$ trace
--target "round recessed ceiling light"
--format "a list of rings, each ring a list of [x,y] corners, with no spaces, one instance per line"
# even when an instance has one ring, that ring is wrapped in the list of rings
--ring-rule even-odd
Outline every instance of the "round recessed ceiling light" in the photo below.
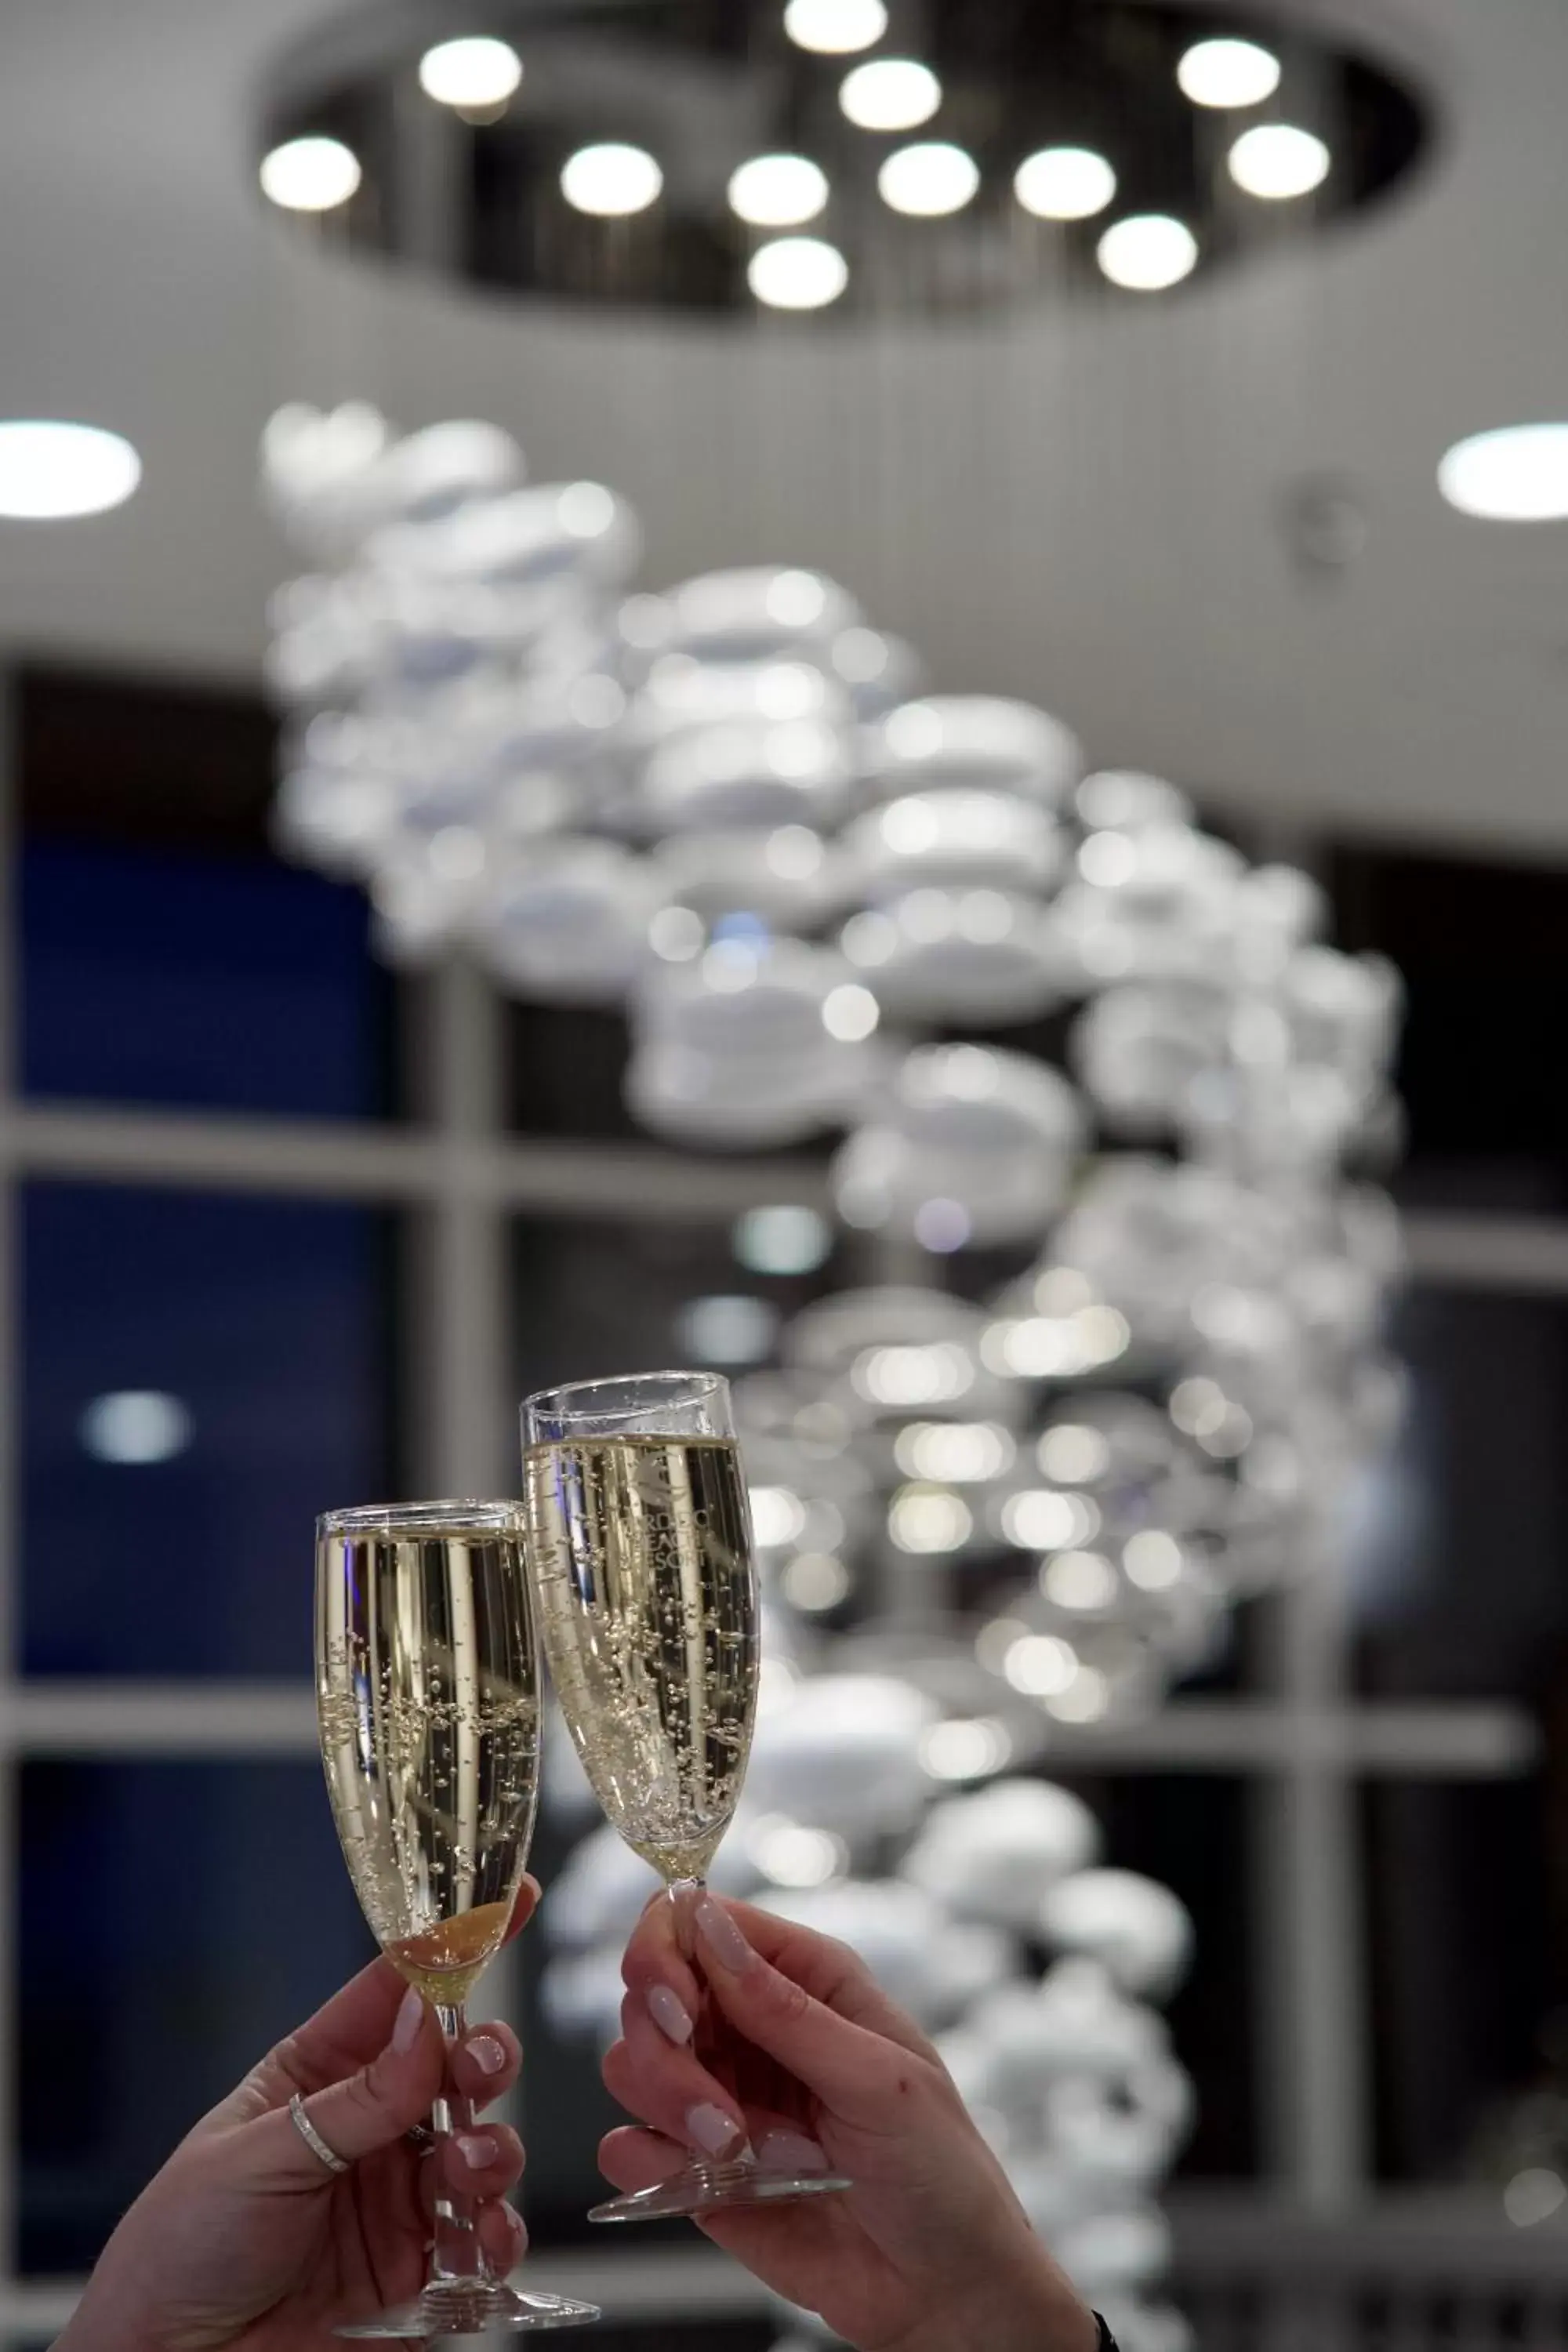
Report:
[[[142,464],[135,449],[121,436],[95,426],[61,421],[22,420],[0,423],[0,517],[27,520],[65,519],[100,513],[123,503],[137,489]]]
[[[1045,148],[1026,158],[1019,166],[1014,183],[1016,198],[1026,210],[1044,219],[1070,220],[1088,218],[1104,210],[1117,193],[1117,175],[1108,161],[1095,151],[1073,146]]]
[[[1129,290],[1162,290],[1184,279],[1194,268],[1198,255],[1197,242],[1184,224],[1166,215],[1150,214],[1129,216],[1110,226],[1099,241],[1097,254],[1100,268],[1111,282]]]
[[[755,299],[770,307],[796,310],[823,308],[837,299],[847,283],[848,268],[841,251],[823,239],[801,236],[775,238],[757,248],[748,266],[748,281]]]
[[[1234,38],[1215,38],[1199,41],[1185,51],[1178,63],[1177,79],[1182,91],[1195,105],[1222,110],[1242,109],[1261,102],[1278,89],[1282,73],[1278,57],[1258,44]]]
[[[837,55],[850,54],[872,47],[887,30],[888,14],[883,0],[790,0],[784,16],[785,32],[797,46],[821,54]]]
[[[1486,431],[1465,438],[1449,449],[1440,462],[1436,479],[1445,500],[1462,513],[1487,519],[1522,522],[1568,519],[1568,423],[1536,423]]]
[[[1331,166],[1331,151],[1321,139],[1307,130],[1285,124],[1267,124],[1254,127],[1237,137],[1229,152],[1228,166],[1232,178],[1244,191],[1258,198],[1273,201],[1291,199],[1309,194],[1323,183]]]
[[[603,217],[626,216],[645,210],[656,201],[663,186],[663,173],[654,157],[640,147],[618,142],[602,142],[583,147],[569,157],[562,171],[560,184],[565,198],[577,211]]]
[[[426,50],[419,62],[419,79],[425,93],[437,101],[458,109],[500,107],[516,91],[523,77],[522,61],[510,43],[496,37],[477,36],[448,39]]]
[[[754,226],[773,227],[791,226],[814,218],[826,206],[830,190],[826,175],[816,163],[805,157],[786,153],[759,155],[740,165],[728,181],[728,199],[737,216]]]
[[[259,178],[264,194],[274,204],[287,210],[311,212],[328,211],[345,202],[359,187],[362,176],[360,163],[351,149],[335,138],[309,135],[289,140],[270,150],[260,163]]]
[[[916,216],[933,217],[956,213],[972,200],[980,184],[979,168],[966,151],[948,142],[929,141],[900,149],[887,157],[879,169],[878,185],[884,203],[900,213]]]
[[[853,68],[845,78],[839,92],[842,110],[854,125],[871,131],[898,131],[915,128],[931,119],[942,102],[942,88],[937,76],[926,66],[912,59],[879,58]]]

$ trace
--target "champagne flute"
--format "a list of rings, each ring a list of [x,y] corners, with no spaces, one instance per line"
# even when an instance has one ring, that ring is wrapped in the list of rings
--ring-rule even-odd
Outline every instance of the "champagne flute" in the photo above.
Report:
[[[316,1664],[321,1748],[336,1825],[361,1906],[385,1957],[435,2008],[448,2043],[464,2035],[466,1996],[505,1937],[525,1867],[537,1805],[540,1701],[534,1641],[516,1503],[457,1501],[333,1511],[316,1523]],[[430,2277],[416,2301],[340,2327],[342,2336],[416,2339],[582,2325],[601,2316],[595,2305],[516,2291],[491,2273],[468,2200],[442,2192],[437,2199]],[[472,2105],[448,2086],[431,2113],[437,2141],[471,2127]]]
[[[531,1397],[523,1407],[528,1553],[542,1639],[563,1716],[601,1806],[621,1837],[663,1875],[684,1939],[706,1873],[740,1797],[754,1721],[759,1661],[759,1612],[747,1498],[724,1378],[706,1373],[674,1371],[565,1386]],[[696,2159],[670,2180],[594,2208],[594,2221],[658,2220],[845,2189],[842,2178],[772,2172],[745,2149],[723,2161]]]

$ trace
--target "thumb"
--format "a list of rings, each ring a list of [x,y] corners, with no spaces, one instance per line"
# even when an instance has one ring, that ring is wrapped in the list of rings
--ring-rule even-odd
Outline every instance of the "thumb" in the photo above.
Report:
[[[327,2147],[349,2164],[395,2143],[426,2116],[441,2089],[447,2064],[446,2044],[437,2021],[417,1991],[410,1988],[403,1997],[387,2046],[365,2066],[345,2079],[316,2092],[301,2103],[304,2115]],[[330,2177],[326,2166],[290,2121],[288,2133],[289,2173],[301,2179]]]

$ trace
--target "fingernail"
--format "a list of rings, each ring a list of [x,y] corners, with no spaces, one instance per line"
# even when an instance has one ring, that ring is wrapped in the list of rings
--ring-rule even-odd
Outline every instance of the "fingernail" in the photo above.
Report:
[[[419,2035],[425,2013],[425,2004],[420,1994],[411,1986],[405,1992],[396,2015],[391,2040],[391,2047],[398,2055],[405,2055],[412,2050]]]
[[[704,1896],[697,1906],[696,1920],[699,1932],[712,1956],[721,1967],[732,1973],[744,1969],[752,1958],[752,1952],[742,1932],[731,1915],[710,1896]]]
[[[499,2074],[504,2068],[507,2061],[507,2053],[503,2045],[492,2036],[481,2034],[474,2037],[467,2045],[469,2053],[484,2074],[488,2075]]]
[[[495,2162],[498,2153],[498,2143],[489,2135],[458,2135],[455,2143],[466,2165],[472,2170],[485,2169]]]
[[[763,2135],[756,2147],[757,2162],[765,2169],[782,2174],[824,2174],[829,2169],[826,2153],[816,2141],[805,2136],[785,2128],[774,2128]]]
[[[696,2146],[710,2155],[720,2157],[730,2151],[742,2137],[742,2127],[726,2113],[710,2103],[692,2107],[686,2116],[686,2126],[689,2137]]]
[[[673,1990],[662,1984],[656,1984],[648,1989],[646,1998],[648,2010],[657,2026],[673,2044],[682,2045],[690,2042],[694,2032],[693,2020]]]

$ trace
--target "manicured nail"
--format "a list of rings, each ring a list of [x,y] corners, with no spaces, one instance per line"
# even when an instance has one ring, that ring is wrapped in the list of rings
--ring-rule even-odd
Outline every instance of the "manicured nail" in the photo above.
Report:
[[[486,2168],[495,2162],[498,2153],[498,2144],[491,2136],[480,2135],[458,2135],[456,2145],[465,2163],[469,2169],[477,2171]]]
[[[763,2135],[756,2147],[757,2160],[763,2169],[784,2175],[819,2175],[829,2169],[827,2154],[816,2141],[802,2134],[784,2128],[773,2128]]]
[[[503,2045],[494,2036],[480,2034],[475,2036],[467,2045],[468,2050],[482,2072],[488,2075],[499,2074],[505,2067],[508,2055]]]
[[[740,1927],[727,1910],[711,1897],[705,1895],[697,1906],[696,1921],[699,1932],[712,1956],[721,1967],[732,1973],[740,1972],[749,1965],[753,1956],[752,1949]]]
[[[648,1989],[646,1998],[648,2010],[657,2026],[673,2044],[683,2045],[691,2042],[694,2030],[693,2020],[673,1990],[664,1984],[655,1984]]]
[[[390,2045],[395,2053],[405,2056],[412,2050],[419,2035],[425,2014],[425,2004],[420,1994],[411,1986],[405,1992],[396,2015]]]
[[[686,2116],[686,2126],[689,2137],[697,2147],[711,2156],[721,2157],[734,2147],[743,2136],[742,2129],[732,2117],[710,2103],[692,2107]]]

